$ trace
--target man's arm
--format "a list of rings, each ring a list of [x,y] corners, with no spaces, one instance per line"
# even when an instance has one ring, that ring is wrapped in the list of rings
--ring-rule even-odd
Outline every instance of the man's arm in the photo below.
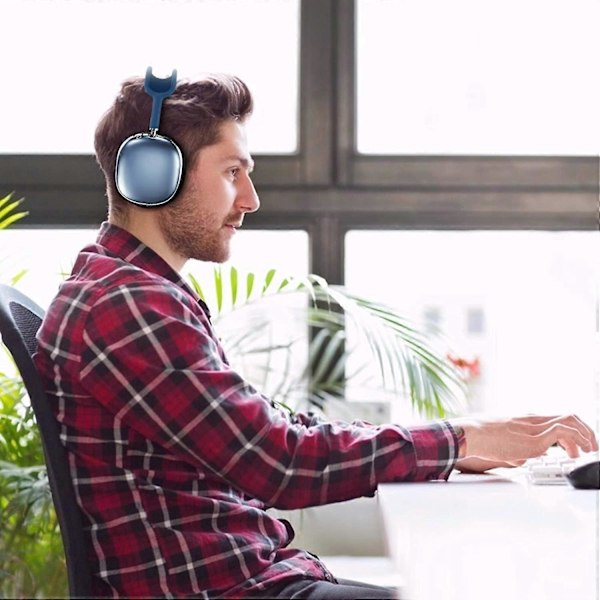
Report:
[[[295,422],[274,407],[227,364],[209,325],[191,302],[172,290],[142,282],[108,291],[99,298],[91,309],[84,328],[80,380],[87,390],[123,423],[184,461],[209,473],[215,473],[239,489],[271,506],[294,508],[344,500],[373,493],[380,482],[404,480],[416,481],[448,477],[457,457],[456,435],[446,421],[410,428],[389,425],[377,427],[318,421],[308,424],[302,419]]]

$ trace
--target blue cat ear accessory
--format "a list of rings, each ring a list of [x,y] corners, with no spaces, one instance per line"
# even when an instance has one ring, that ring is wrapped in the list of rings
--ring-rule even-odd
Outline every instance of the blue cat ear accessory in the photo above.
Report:
[[[173,70],[171,76],[164,79],[157,78],[152,73],[152,68],[148,66],[143,89],[152,97],[152,109],[148,133],[139,133],[129,137],[121,145],[117,154],[115,173],[115,181],[118,193],[133,204],[150,207],[164,205],[174,197],[181,182],[183,167],[183,157],[180,149],[174,141],[158,133],[162,102],[174,92],[176,85],[177,71]]]

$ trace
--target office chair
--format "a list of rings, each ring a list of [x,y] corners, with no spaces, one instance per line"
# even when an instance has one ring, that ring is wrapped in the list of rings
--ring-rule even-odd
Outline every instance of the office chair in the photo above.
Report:
[[[61,533],[65,553],[68,577],[69,593],[72,598],[92,598],[91,572],[88,560],[88,545],[85,539],[81,516],[70,474],[67,453],[60,440],[58,423],[48,403],[46,395],[32,358],[37,346],[36,334],[42,322],[44,311],[28,297],[10,286],[0,284],[0,336],[14,359],[30,398],[41,437],[51,491]]]

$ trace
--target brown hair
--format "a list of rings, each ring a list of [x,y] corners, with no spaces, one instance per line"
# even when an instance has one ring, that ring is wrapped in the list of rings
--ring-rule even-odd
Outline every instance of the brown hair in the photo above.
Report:
[[[244,120],[251,114],[253,105],[251,93],[245,84],[237,77],[223,74],[214,74],[197,81],[180,81],[172,95],[163,102],[159,133],[173,139],[181,149],[185,168],[191,166],[198,151],[217,142],[220,124],[231,119]],[[97,161],[105,177],[110,210],[119,220],[126,220],[129,204],[117,191],[114,179],[116,156],[121,143],[131,135],[148,131],[152,104],[152,99],[144,90],[144,78],[136,77],[123,82],[120,93],[113,104],[101,119],[96,129],[94,143]]]

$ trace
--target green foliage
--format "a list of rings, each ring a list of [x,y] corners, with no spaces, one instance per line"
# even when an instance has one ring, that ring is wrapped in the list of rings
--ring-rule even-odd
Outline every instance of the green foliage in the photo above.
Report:
[[[0,230],[6,229],[9,226],[15,222],[25,217],[29,213],[26,211],[17,212],[16,210],[24,200],[23,198],[13,201],[12,199],[13,193],[11,193],[0,199]],[[12,285],[16,284],[26,273],[26,269],[22,269],[17,272],[7,277],[8,281]],[[0,260],[0,268],[7,258],[7,257],[1,255]],[[0,276],[4,275],[3,274],[2,270],[0,270]]]
[[[463,377],[447,357],[447,343],[441,339],[425,336],[394,309],[348,291],[342,286],[332,286],[316,274],[298,278],[285,276],[272,269],[260,276],[255,273],[242,274],[234,267],[215,266],[212,283],[202,288],[192,273],[188,276],[192,286],[211,308],[216,307],[215,324],[219,329],[230,360],[254,385],[274,401],[299,409],[320,409],[324,414],[350,394],[366,400],[387,398],[393,401],[408,401],[414,411],[428,418],[442,417],[462,411],[466,392]]]
[[[13,374],[0,372],[0,598],[58,598],[67,596],[67,582],[63,548],[49,489],[40,438],[25,388],[13,364]],[[27,212],[16,212],[23,199],[12,201],[12,193],[0,199],[0,230],[4,229],[25,216]],[[13,286],[25,273],[24,269],[6,278]]]
[[[14,212],[24,200],[24,198],[13,201],[12,198],[13,194],[12,192],[0,199],[0,229],[4,229],[27,215],[28,211]]]
[[[0,597],[13,598],[57,598],[66,596],[66,570],[61,538],[50,494],[39,436],[32,409],[22,382],[18,376],[0,373],[0,526],[2,532],[0,538]]]

